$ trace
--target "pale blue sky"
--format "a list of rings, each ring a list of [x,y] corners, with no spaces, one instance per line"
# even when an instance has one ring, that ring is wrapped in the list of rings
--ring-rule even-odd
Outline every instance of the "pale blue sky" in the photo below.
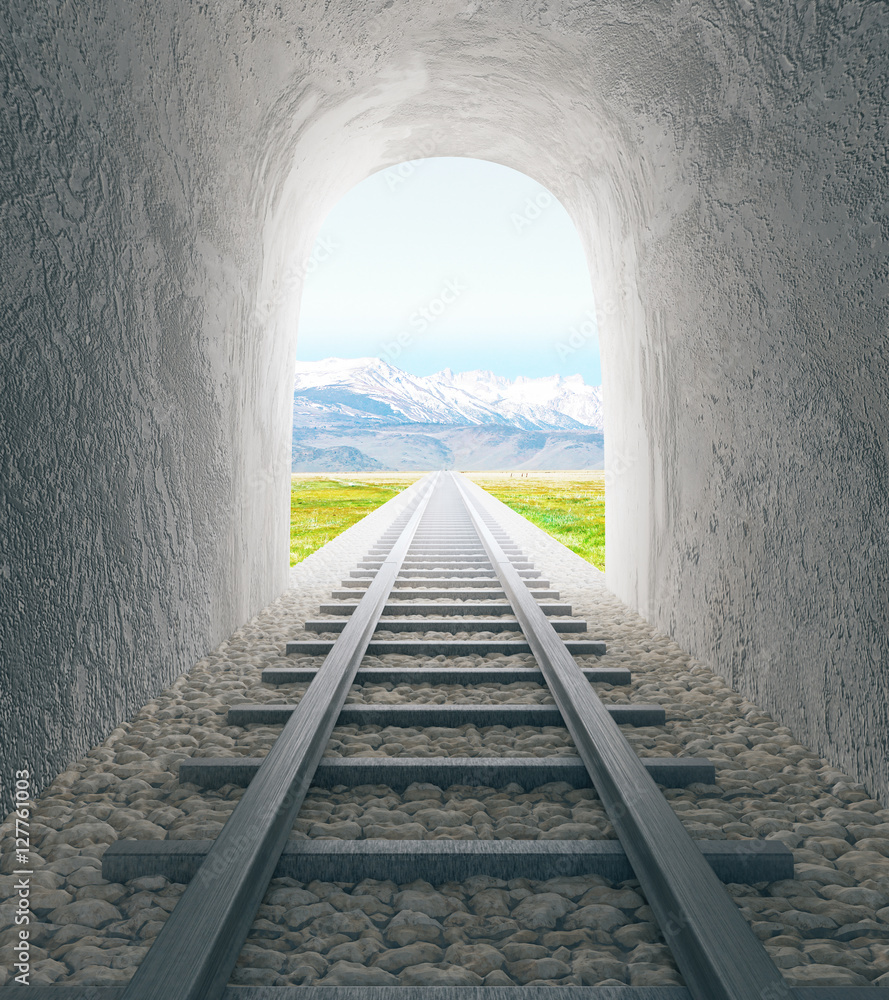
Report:
[[[307,267],[296,356],[305,361],[330,357],[378,356],[413,374],[424,375],[449,367],[456,371],[484,368],[506,377],[581,374],[589,385],[602,382],[589,274],[578,234],[564,209],[549,192],[524,174],[488,161],[451,157],[416,160],[372,175],[350,191],[326,218]]]

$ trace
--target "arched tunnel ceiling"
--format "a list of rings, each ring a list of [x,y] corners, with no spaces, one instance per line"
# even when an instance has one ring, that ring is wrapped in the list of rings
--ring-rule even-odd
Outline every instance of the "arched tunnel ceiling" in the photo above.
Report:
[[[265,210],[265,265],[259,303],[275,303],[275,323],[291,354],[298,318],[301,264],[324,217],[348,190],[372,172],[423,156],[460,155],[493,160],[531,175],[561,199],[581,234],[590,264],[605,359],[615,356],[614,373],[605,384],[614,390],[608,413],[639,438],[632,446],[634,456],[645,447],[638,414],[623,405],[631,399],[638,412],[638,376],[623,371],[624,360],[638,354],[639,303],[636,282],[636,243],[654,206],[653,187],[639,140],[664,146],[670,139],[652,123],[649,136],[635,135],[625,106],[609,107],[618,78],[578,38],[520,26],[473,12],[456,16],[437,10],[411,34],[399,29],[399,14],[390,8],[391,26],[373,28],[390,41],[381,65],[364,66],[361,83],[332,94],[295,76],[266,123],[265,154],[256,176],[258,188],[272,192]],[[668,159],[658,182],[663,189],[675,186]],[[635,598],[640,582],[630,559],[630,590]],[[626,500],[636,507],[648,503],[644,496]]]
[[[1,28],[3,89],[13,112],[2,124],[7,163],[2,285],[11,335],[2,346],[9,433],[3,443],[3,513],[9,528],[2,643],[18,655],[4,673],[3,725],[13,763],[30,747],[40,781],[97,739],[282,590],[286,578],[288,414],[301,270],[323,217],[349,188],[375,170],[424,155],[466,155],[498,161],[535,177],[565,204],[585,242],[599,316],[607,422],[609,584],[615,592],[837,763],[886,796],[887,648],[887,497],[885,210],[887,11],[883,5],[608,2],[596,5],[432,3],[253,5],[249,4],[40,7],[11,0]]]

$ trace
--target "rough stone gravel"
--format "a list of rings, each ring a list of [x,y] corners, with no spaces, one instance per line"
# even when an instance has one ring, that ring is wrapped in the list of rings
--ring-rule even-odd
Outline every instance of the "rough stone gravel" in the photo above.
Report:
[[[821,759],[610,595],[593,568],[501,505],[503,523],[597,637],[609,641],[608,653],[587,662],[630,667],[634,682],[628,687],[596,685],[606,701],[663,703],[667,726],[624,731],[639,754],[707,755],[717,763],[717,784],[665,792],[693,835],[731,839],[754,836],[781,839],[795,851],[797,879],[770,885],[728,887],[790,983],[834,985],[889,982],[889,813],[860,786]],[[228,705],[253,701],[297,701],[300,687],[262,688],[260,668],[300,661],[282,654],[285,639],[307,636],[298,623],[312,617],[402,504],[404,494],[293,569],[291,589],[54,781],[34,812],[33,982],[116,982],[128,979],[184,887],[153,877],[110,886],[101,879],[99,859],[107,844],[123,837],[209,838],[218,832],[243,790],[203,791],[177,783],[177,761],[190,756],[252,755],[269,748],[276,727],[229,727],[224,719]],[[680,981],[647,910],[634,882],[612,887],[595,878],[585,889],[522,880],[480,887],[472,880],[450,887],[273,883],[234,973],[233,983],[630,983],[634,985]],[[549,786],[527,795],[514,789],[412,789],[398,795],[384,788],[312,790],[295,826],[294,836],[393,836],[383,811],[404,812],[417,836],[551,836],[603,837],[612,834],[594,793]],[[539,755],[574,752],[564,729],[504,731],[499,727],[428,731],[412,746],[413,730],[337,726],[329,754]],[[348,700],[371,703],[482,700],[466,685],[412,686],[383,684],[354,688]],[[484,685],[489,701],[549,703],[545,688],[523,681],[516,685]],[[396,895],[417,891],[451,900],[447,915],[430,916],[428,899],[395,905]],[[0,969],[11,959],[11,904],[0,904]],[[583,894],[602,889],[594,928],[575,925]],[[534,662],[520,657],[461,657],[463,665]],[[283,910],[271,897],[281,889],[312,894]],[[286,923],[296,906],[313,907],[299,928]],[[0,826],[0,846],[8,860],[10,824]],[[0,876],[0,899],[13,896],[13,880]],[[375,658],[383,665],[404,662],[395,656]],[[454,813],[455,826],[444,825],[441,814]],[[542,900],[521,907],[523,893]]]

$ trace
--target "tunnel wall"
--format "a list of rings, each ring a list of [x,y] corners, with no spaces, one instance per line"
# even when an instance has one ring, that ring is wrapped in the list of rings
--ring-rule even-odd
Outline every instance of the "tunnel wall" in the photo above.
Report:
[[[253,166],[240,120],[227,114],[235,82],[222,26],[181,21],[178,5],[157,6],[154,16],[134,5],[5,4],[2,16],[3,153],[2,328],[2,510],[3,538],[0,698],[0,782],[5,806],[13,770],[30,768],[37,789],[284,588],[286,577],[286,458],[280,432],[288,409],[287,393],[268,369],[284,359],[250,328],[261,257],[259,225],[243,195]]]
[[[2,588],[2,782],[25,761],[43,783],[283,589],[286,575],[289,395],[304,262],[320,223],[339,198],[369,172],[424,155],[465,155],[490,159],[529,173],[559,197],[579,228],[589,259],[599,318],[606,408],[608,580],[615,592],[837,763],[887,796],[887,514],[885,118],[887,11],[880,5],[641,5],[627,1],[570,9],[561,5],[406,3],[255,8],[228,0],[209,6],[28,5],[11,0],[2,16],[4,234],[0,272],[3,294]]]

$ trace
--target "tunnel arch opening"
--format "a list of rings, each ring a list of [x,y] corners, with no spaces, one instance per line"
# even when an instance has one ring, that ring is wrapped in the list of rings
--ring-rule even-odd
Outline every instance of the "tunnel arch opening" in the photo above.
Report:
[[[651,462],[641,386],[646,317],[638,287],[638,245],[652,201],[651,173],[593,65],[569,39],[542,30],[502,35],[502,24],[477,18],[471,23],[450,23],[444,35],[424,39],[422,57],[415,52],[387,63],[385,71],[364,73],[344,96],[298,80],[284,89],[264,124],[255,168],[257,213],[262,222],[262,261],[253,293],[255,302],[276,304],[254,331],[266,346],[276,427],[286,427],[291,394],[282,373],[295,353],[304,265],[325,217],[349,190],[374,173],[435,154],[488,160],[529,176],[560,201],[580,234],[597,306],[598,330],[611,434],[606,439],[605,469],[618,459],[609,490],[608,549],[613,558],[608,584],[632,606],[651,608],[648,562],[651,533],[639,533],[637,524],[649,522]],[[277,489],[277,525],[270,525],[268,562],[286,550],[287,495]],[[278,484],[286,483],[287,445],[282,435],[269,435],[269,451],[259,459],[280,469]],[[478,31],[498,54],[489,71],[478,74]],[[660,183],[670,174],[662,163]]]
[[[492,161],[468,157],[428,156],[385,167],[356,184],[327,215],[305,262],[296,349],[297,376],[294,394],[292,473],[417,471],[440,466],[478,470],[599,470],[603,469],[601,379],[595,309],[587,262],[578,231],[556,196],[526,174]],[[578,509],[576,543],[601,567],[602,541],[590,544],[595,528],[584,526]],[[593,509],[601,517],[601,485],[589,484],[598,497]]]

